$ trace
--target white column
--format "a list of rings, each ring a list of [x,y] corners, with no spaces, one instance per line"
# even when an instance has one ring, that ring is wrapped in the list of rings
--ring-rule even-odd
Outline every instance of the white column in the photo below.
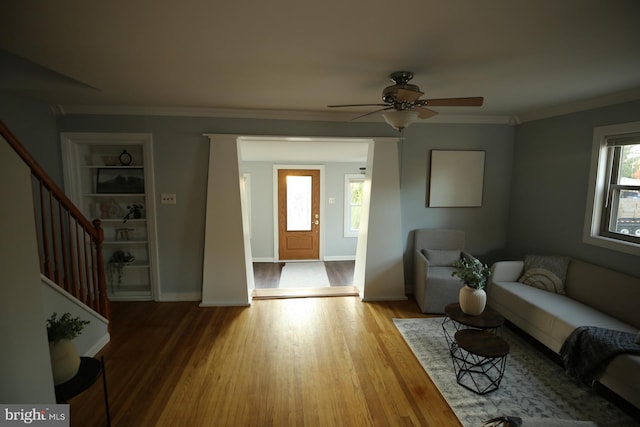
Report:
[[[361,297],[364,301],[405,300],[404,283],[401,218],[398,145],[396,138],[376,138],[370,147],[365,178],[363,215],[361,219],[361,226],[356,254],[356,264],[354,274],[354,283],[361,291]]]
[[[237,135],[223,135],[207,134],[210,140],[209,166],[207,196],[202,297],[201,306],[230,306],[249,305],[251,300],[249,290],[253,276],[250,270],[251,254],[247,236],[244,232],[241,196],[241,178],[238,165]]]

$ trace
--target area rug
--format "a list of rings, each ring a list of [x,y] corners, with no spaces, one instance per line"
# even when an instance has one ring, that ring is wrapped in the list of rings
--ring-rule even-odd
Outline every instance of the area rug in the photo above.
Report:
[[[330,286],[324,262],[308,262],[286,263],[282,270],[279,284],[279,288],[303,288],[326,287]]]
[[[524,420],[538,421],[542,418],[550,421],[544,425],[555,425],[550,420],[589,420],[600,426],[638,426],[637,422],[617,407],[585,386],[580,386],[566,376],[561,366],[553,362],[518,335],[506,327],[501,328],[500,335],[509,343],[510,352],[507,358],[505,374],[498,390],[482,396],[474,393],[457,384],[450,355],[442,328],[442,318],[423,318],[419,319],[394,319],[394,323],[417,358],[461,422],[465,426],[481,426],[483,421],[501,415],[521,416]]]

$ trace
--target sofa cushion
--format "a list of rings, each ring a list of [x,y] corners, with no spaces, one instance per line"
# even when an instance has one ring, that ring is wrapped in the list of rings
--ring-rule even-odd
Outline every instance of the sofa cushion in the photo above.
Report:
[[[625,331],[635,333],[637,331],[634,327],[565,296],[549,292],[516,282],[499,282],[491,284],[488,295],[488,303],[511,321],[555,352],[559,353],[561,346],[574,329],[580,326],[594,326]]]
[[[525,257],[523,274],[518,281],[530,286],[563,295],[566,293],[564,287],[569,259],[568,257],[552,256],[529,255]]]
[[[568,268],[565,286],[566,294],[573,299],[617,318],[622,321],[640,329],[640,311],[637,306],[640,299],[640,278],[621,273],[604,267],[572,259]]]
[[[461,250],[443,250],[425,249],[425,254],[431,266],[450,266],[456,261],[460,260],[461,254]]]

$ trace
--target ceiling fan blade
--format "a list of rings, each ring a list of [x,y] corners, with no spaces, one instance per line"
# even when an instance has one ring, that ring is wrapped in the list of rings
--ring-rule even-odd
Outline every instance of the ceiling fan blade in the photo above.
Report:
[[[359,119],[363,117],[371,115],[379,112],[382,111],[388,110],[394,108],[391,106],[386,106],[386,108],[378,109],[356,117],[352,119],[352,121],[355,120]]]
[[[418,100],[424,93],[420,91],[409,90],[399,88],[396,93],[395,98],[395,102],[408,102],[412,103]]]
[[[441,106],[445,107],[448,106],[482,106],[484,98],[482,97],[465,97],[461,98],[452,98],[430,99],[424,100],[420,102],[421,105],[436,106],[440,107]]]
[[[438,112],[422,107],[418,106],[417,106],[413,107],[413,110],[418,111],[418,118],[423,119],[427,119],[434,116],[438,114]]]
[[[347,107],[351,107],[370,106],[388,106],[388,104],[374,103],[376,104],[354,104],[334,105],[329,105],[326,107],[332,108]]]

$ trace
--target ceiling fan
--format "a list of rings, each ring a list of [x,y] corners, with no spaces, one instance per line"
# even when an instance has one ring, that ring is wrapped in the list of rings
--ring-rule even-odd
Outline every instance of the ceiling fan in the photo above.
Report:
[[[434,99],[419,99],[424,94],[417,85],[408,83],[413,77],[413,73],[408,71],[396,71],[389,76],[394,84],[384,88],[382,94],[383,103],[361,104],[329,105],[330,108],[370,106],[384,107],[359,116],[353,119],[354,120],[383,111],[383,118],[393,127],[400,130],[408,126],[417,119],[427,119],[439,113],[425,107],[450,107],[455,106],[474,107],[483,105],[483,97],[442,98]]]

